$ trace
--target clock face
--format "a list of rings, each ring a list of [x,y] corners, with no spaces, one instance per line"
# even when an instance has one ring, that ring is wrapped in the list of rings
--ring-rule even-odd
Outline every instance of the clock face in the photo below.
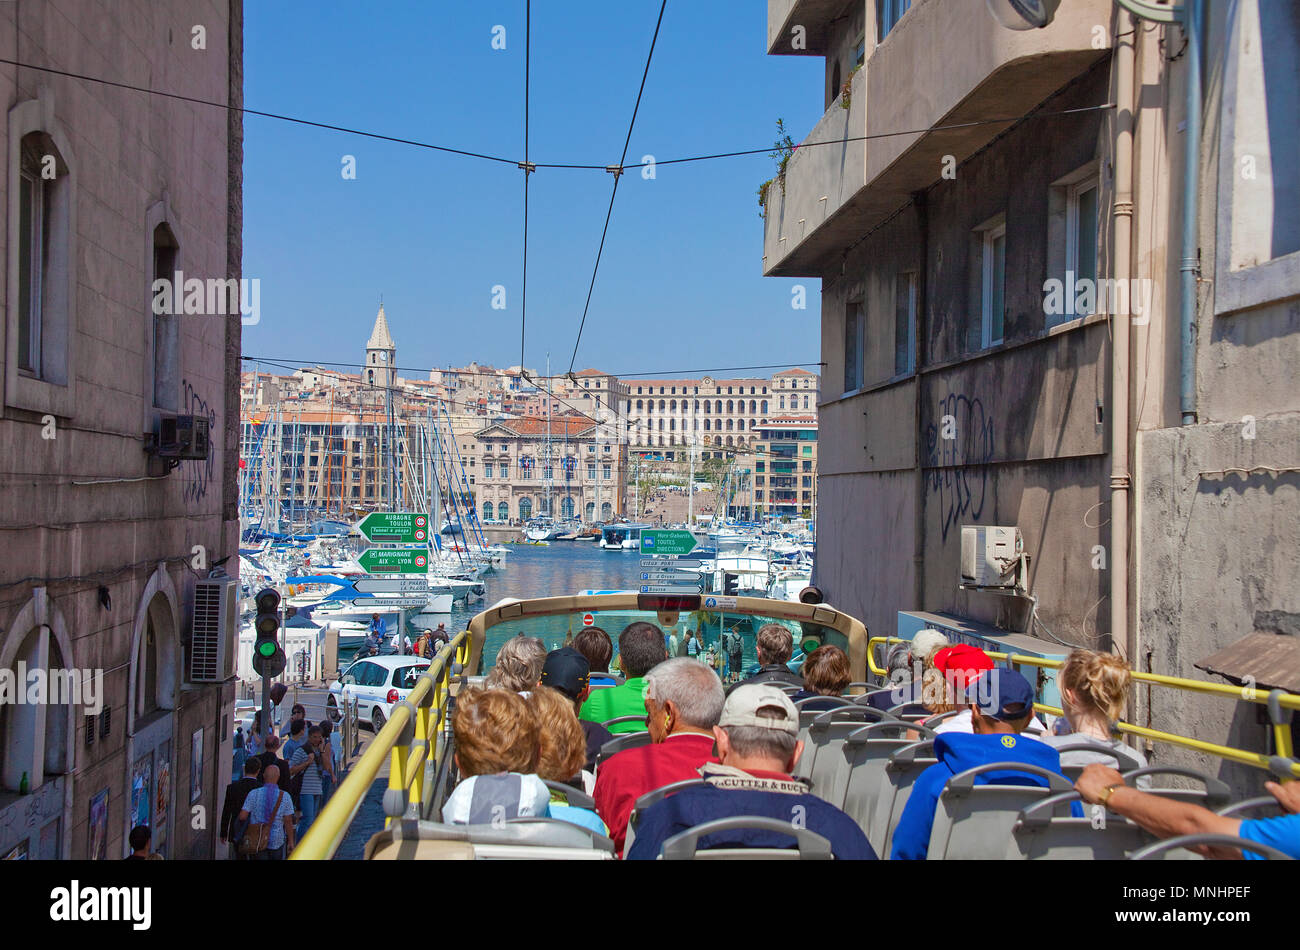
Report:
[[[378,357],[380,362],[387,362],[388,356],[387,352],[379,352]]]

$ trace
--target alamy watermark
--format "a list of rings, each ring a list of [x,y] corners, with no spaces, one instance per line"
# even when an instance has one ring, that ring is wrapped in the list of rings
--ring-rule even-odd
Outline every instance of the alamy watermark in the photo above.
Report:
[[[1125,280],[1110,278],[1096,279],[1078,276],[1067,269],[1064,280],[1052,277],[1044,282],[1044,312],[1050,316],[1071,318],[1099,314],[1133,316],[1133,324],[1144,325],[1149,322],[1151,311],[1155,304],[1156,282],[1145,278],[1132,278]]]
[[[103,669],[88,671],[74,669],[47,669],[40,667],[29,669],[25,661],[20,660],[14,669],[0,668],[0,705],[77,705],[83,707],[86,715],[98,715],[103,709]]]
[[[152,308],[155,315],[185,314],[190,315],[229,315],[240,314],[242,325],[257,325],[260,321],[260,278],[186,278],[182,271],[176,271],[172,279],[158,277],[151,286],[153,295]]]

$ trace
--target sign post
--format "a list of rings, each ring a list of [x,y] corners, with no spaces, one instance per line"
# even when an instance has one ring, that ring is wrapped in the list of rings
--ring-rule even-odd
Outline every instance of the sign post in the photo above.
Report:
[[[363,552],[358,559],[359,564],[368,574],[424,574],[428,572],[428,551],[423,548],[395,548],[391,549],[371,548]]]
[[[698,545],[696,539],[689,531],[669,529],[642,529],[641,534],[641,543],[640,552],[643,556],[652,555],[679,557],[689,554]]]
[[[411,544],[428,542],[429,517],[425,513],[371,512],[356,527],[369,540],[375,542],[390,542]]]

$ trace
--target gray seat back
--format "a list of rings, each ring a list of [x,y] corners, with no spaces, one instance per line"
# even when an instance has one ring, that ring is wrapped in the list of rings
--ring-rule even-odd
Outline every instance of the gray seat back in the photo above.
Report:
[[[1007,859],[1050,860],[1121,860],[1155,839],[1135,823],[1105,810],[1099,806],[1084,806],[1086,818],[1071,817],[1070,804],[1080,800],[1080,793],[1072,791],[1049,796],[1022,809],[1014,825],[1005,855]]]
[[[1116,761],[1116,768],[1123,773],[1144,767],[1142,761],[1129,750],[1122,747],[1117,749],[1082,738],[1078,738],[1067,742],[1052,745],[1063,756],[1068,752],[1081,751],[1099,753],[1112,756]],[[1077,781],[1086,765],[1067,764],[1062,760],[1061,770],[1072,782]]]
[[[1176,849],[1207,845],[1235,848],[1256,853],[1266,860],[1293,860],[1290,856],[1268,845],[1231,835],[1206,833],[1201,833],[1170,838],[1144,847],[1131,855],[1129,860],[1145,860],[1160,859],[1167,852]]]
[[[881,776],[890,757],[894,752],[921,739],[934,739],[934,733],[922,725],[899,721],[883,721],[863,726],[848,735],[839,750],[839,764],[829,784],[818,796],[852,815],[856,812],[866,817],[858,823],[864,828],[869,817]],[[854,808],[850,811],[850,797]]]
[[[662,857],[666,860],[712,859],[773,860],[829,860],[833,858],[830,842],[822,836],[803,828],[794,828],[790,822],[766,817],[748,816],[736,816],[703,823],[667,839],[663,844]],[[713,849],[697,851],[699,839],[713,833],[738,829],[756,829],[779,833],[794,838],[796,842],[796,849],[744,848]]]
[[[800,738],[806,743],[794,775],[811,778],[813,794],[820,794],[822,788],[829,786],[839,766],[840,757],[839,748],[848,735],[865,724],[893,719],[890,715],[875,708],[849,703],[842,707],[822,712],[816,715],[809,724],[805,739],[802,728]]]
[[[540,859],[582,857],[585,851],[593,857],[613,857],[614,845],[612,840],[589,829],[569,822],[546,818],[527,817],[509,820],[499,825],[459,825],[406,819],[394,822],[390,827],[372,837],[366,847],[367,860],[376,855],[400,859],[425,856],[488,857],[530,857]],[[428,843],[455,843],[472,845],[473,849],[456,849]]]
[[[933,739],[926,739],[903,747],[892,753],[880,778],[876,791],[869,799],[870,804],[867,813],[848,812],[865,832],[873,848],[881,858],[888,858],[894,830],[901,816],[915,781],[926,768],[937,763],[933,748]]]
[[[635,833],[641,814],[647,809],[672,794],[685,788],[707,784],[703,778],[694,778],[671,783],[652,790],[637,798],[629,815],[624,844],[624,855],[630,850],[635,839]]]
[[[1218,810],[1219,816],[1243,818],[1250,812],[1262,812],[1262,814],[1251,815],[1250,817],[1275,817],[1285,814],[1279,802],[1271,796],[1263,796],[1244,800],[1231,804]]]
[[[593,798],[582,790],[561,782],[549,780],[544,780],[547,787],[553,792],[563,796],[565,803],[573,807],[595,810],[595,803]]]
[[[601,764],[614,755],[626,749],[635,748],[651,744],[651,738],[648,731],[619,735],[602,745],[596,756],[595,764],[598,771]]]
[[[1064,776],[1040,767],[1020,762],[993,762],[967,769],[949,779],[940,795],[935,814],[927,855],[928,860],[996,859],[1004,856],[1008,839],[1022,809],[1056,793],[1072,791],[1072,786]],[[976,784],[976,779],[990,773],[1003,771],[1034,776],[1047,782],[1049,786],[1016,784]]]
[[[1139,777],[1172,776],[1190,779],[1202,784],[1203,788],[1193,789],[1162,787],[1150,787],[1143,790],[1173,800],[1199,805],[1213,811],[1230,805],[1231,793],[1227,784],[1216,778],[1192,769],[1173,766],[1148,766],[1122,773],[1127,785],[1135,786]]]

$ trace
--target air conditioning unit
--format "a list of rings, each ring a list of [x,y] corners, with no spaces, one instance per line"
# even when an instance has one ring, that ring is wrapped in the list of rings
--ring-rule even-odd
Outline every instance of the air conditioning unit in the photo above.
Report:
[[[1027,557],[1024,552],[1023,541],[1018,528],[1005,526],[978,526],[964,525],[961,529],[961,584],[962,588],[1026,589]]]
[[[238,602],[238,577],[220,577],[196,582],[195,586],[190,644],[190,659],[189,682],[222,682],[234,675],[234,653],[237,642]]]
[[[181,461],[208,459],[210,454],[210,421],[206,417],[194,415],[176,415],[164,414],[158,419],[158,433],[146,433],[145,448],[151,455],[174,460],[173,466]]]

